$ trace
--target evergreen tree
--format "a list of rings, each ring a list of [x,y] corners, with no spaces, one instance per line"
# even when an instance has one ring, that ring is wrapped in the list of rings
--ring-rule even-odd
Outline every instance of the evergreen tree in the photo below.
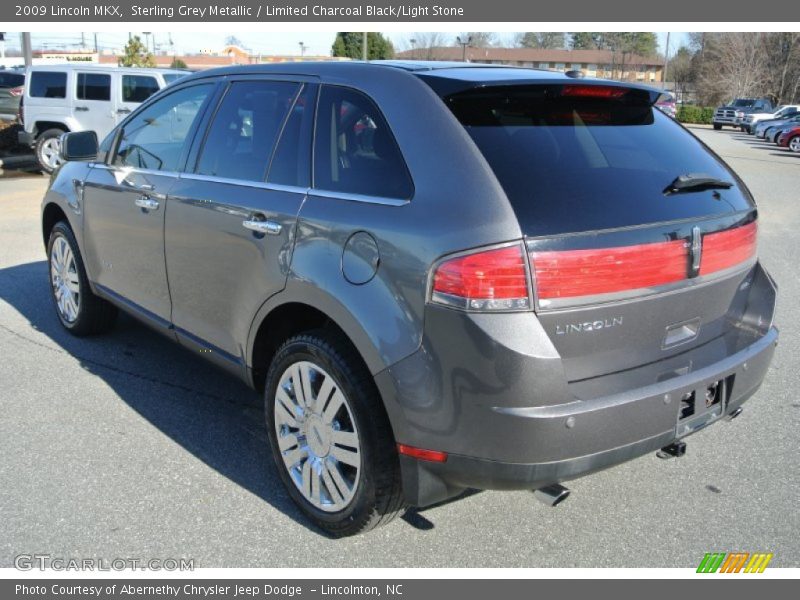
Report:
[[[363,56],[362,50],[363,32],[338,32],[331,50],[333,57],[347,57],[360,60]],[[389,59],[394,57],[394,48],[391,41],[386,38],[379,32],[369,32],[367,35],[367,57],[369,60],[384,59]]]
[[[138,36],[132,36],[124,48],[122,56],[118,60],[119,66],[126,67],[155,67],[156,63],[152,54],[148,51],[146,47]]]

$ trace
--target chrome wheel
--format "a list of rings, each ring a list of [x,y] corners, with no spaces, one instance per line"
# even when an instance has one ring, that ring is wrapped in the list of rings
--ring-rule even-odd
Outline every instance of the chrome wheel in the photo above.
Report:
[[[60,148],[60,139],[57,137],[50,137],[42,142],[40,149],[40,159],[42,164],[53,170],[61,165],[62,161],[59,154]]]
[[[56,237],[51,249],[50,260],[51,283],[58,311],[63,320],[71,324],[77,319],[80,306],[80,293],[79,278],[74,254],[67,241],[64,237]]]
[[[800,152],[800,136],[795,136],[790,140],[789,145],[790,150],[794,152]]]
[[[327,512],[341,511],[349,505],[357,489],[361,467],[360,443],[355,421],[347,399],[334,379],[320,367],[309,361],[299,361],[289,366],[280,377],[274,400],[274,425],[283,463],[296,487],[307,501],[317,508]]]

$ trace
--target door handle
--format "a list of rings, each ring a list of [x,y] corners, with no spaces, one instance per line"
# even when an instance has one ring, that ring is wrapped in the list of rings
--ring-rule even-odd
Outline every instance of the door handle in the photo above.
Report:
[[[264,220],[255,220],[251,219],[249,220],[245,220],[242,224],[245,228],[258,233],[273,235],[279,235],[282,229],[282,225],[274,221]]]
[[[131,112],[131,110],[127,108],[122,108],[124,109],[117,109],[116,113],[117,112],[119,114],[127,114]]]
[[[88,111],[89,109],[88,107],[84,106],[78,106],[74,107],[74,110],[79,111]]]
[[[137,197],[135,201],[135,205],[143,209],[148,210],[157,210],[160,206],[159,202],[145,195]]]

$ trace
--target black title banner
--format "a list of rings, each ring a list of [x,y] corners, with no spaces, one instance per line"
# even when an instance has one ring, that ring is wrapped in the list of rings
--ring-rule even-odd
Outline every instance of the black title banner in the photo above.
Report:
[[[286,22],[488,22],[674,22],[680,20],[695,22],[771,22],[779,15],[781,23],[800,22],[800,2],[787,2],[783,0],[760,0],[757,10],[752,10],[752,3],[741,0],[671,0],[667,2],[643,2],[639,0],[575,0],[567,3],[512,0],[438,0],[434,2],[407,3],[378,0],[363,2],[356,0],[278,0],[274,2],[259,0],[140,0],[62,0],[38,2],[34,0],[4,0],[0,5],[0,21],[9,23],[52,22]]]

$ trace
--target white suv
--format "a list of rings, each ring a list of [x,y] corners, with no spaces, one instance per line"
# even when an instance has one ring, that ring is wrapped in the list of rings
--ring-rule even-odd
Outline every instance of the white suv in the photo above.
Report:
[[[101,140],[134,109],[155,92],[186,75],[187,71],[151,68],[125,68],[113,66],[66,64],[62,65],[37,65],[28,69],[20,111],[20,117],[24,125],[24,131],[20,133],[20,142],[34,148],[38,162],[44,171],[51,172],[60,164],[59,152],[60,136],[65,132],[93,130]]]

